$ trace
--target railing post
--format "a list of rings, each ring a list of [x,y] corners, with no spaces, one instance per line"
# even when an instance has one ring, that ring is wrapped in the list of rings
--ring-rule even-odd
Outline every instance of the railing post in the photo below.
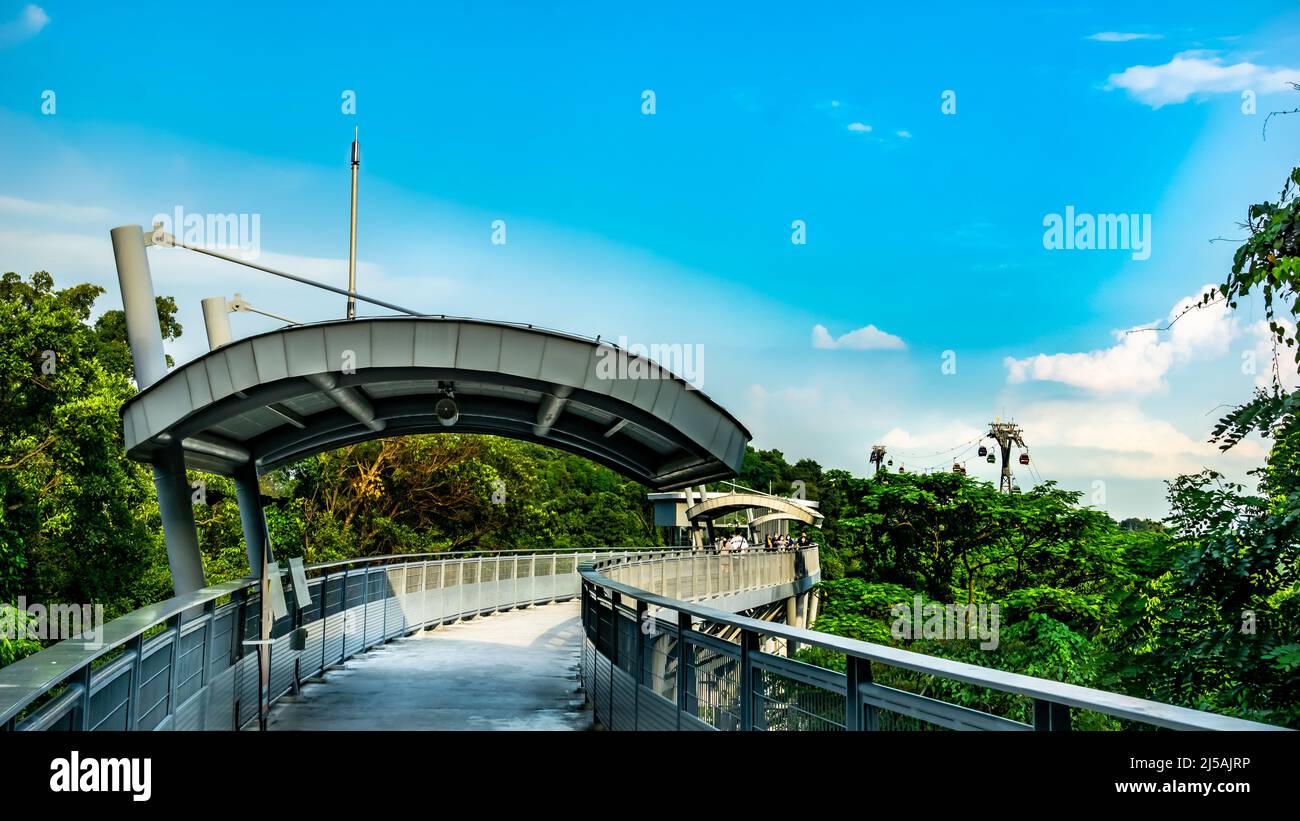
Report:
[[[302,609],[297,605],[296,590],[290,605],[290,615],[291,619],[289,647],[292,648],[293,635],[302,626]],[[301,652],[295,650],[293,674],[291,692],[296,695],[300,690],[301,664]]]
[[[620,622],[619,605],[621,601],[621,593],[611,592],[611,632],[609,644],[610,675],[609,682],[609,729],[614,730],[614,707],[615,669],[618,665],[619,655],[619,640]]]
[[[369,587],[370,576],[368,563],[362,568],[363,584],[362,615],[362,627],[361,646],[360,651],[365,651],[367,644],[368,629],[367,625],[368,619]]]
[[[240,730],[240,712],[244,673],[242,661],[245,650],[248,587],[242,587],[235,592],[233,597],[236,605],[232,634],[230,661],[231,666],[237,668],[234,676],[233,719],[233,730]],[[142,639],[137,637],[135,647],[137,651],[137,660],[133,668],[133,685],[131,705],[132,719],[129,729],[136,730],[135,720],[138,720],[138,707],[136,703],[138,695],[140,663],[139,651],[142,647]]]
[[[483,556],[477,558],[476,582],[478,591],[477,602],[476,601],[477,608],[474,614],[476,617],[483,611],[484,593],[483,566]]]
[[[326,612],[327,608],[327,596],[329,581],[329,574],[327,570],[321,574],[319,617],[320,627],[321,659],[320,673],[323,678],[326,669],[327,655],[326,649],[328,632],[327,630],[328,624]]]
[[[687,634],[692,626],[692,620],[690,615],[679,611],[677,622],[677,653],[678,657],[677,674],[677,729],[681,730],[682,718],[687,712],[689,703],[688,698],[688,659]]]
[[[635,642],[636,659],[634,666],[634,711],[633,730],[639,729],[639,707],[641,687],[644,681],[644,665],[646,641],[646,634],[649,619],[648,606],[645,602],[637,600],[636,605],[636,622],[637,626]]]
[[[143,638],[142,634],[130,640],[126,650],[134,655],[129,676],[129,689],[127,709],[127,720],[126,727],[129,732],[137,729],[139,704],[139,689],[141,685],[141,652],[143,644]]]
[[[77,679],[82,689],[78,703],[76,714],[75,728],[80,731],[88,731],[90,727],[91,687],[93,675],[93,666],[88,661],[83,668],[78,672]]]
[[[742,629],[740,637],[740,671],[739,694],[741,699],[740,710],[740,729],[745,732],[755,729],[754,711],[755,689],[754,685],[755,673],[752,654],[758,651],[759,636],[751,630]]]
[[[1069,706],[1039,699],[1035,699],[1034,704],[1034,731],[1069,731],[1071,727],[1071,719]]]
[[[168,706],[167,715],[173,716],[173,724],[175,718],[177,705],[175,700],[178,686],[178,668],[181,636],[182,614],[179,613],[168,619],[168,631],[172,633],[170,653]]]
[[[384,565],[381,569],[380,577],[381,581],[382,610],[381,614],[380,643],[385,643],[388,639],[388,635],[387,618],[390,600],[394,597],[388,594],[393,592],[391,581],[391,566]]]
[[[204,604],[204,613],[207,623],[204,630],[203,666],[201,673],[201,687],[206,688],[210,682],[209,674],[215,651],[214,635],[216,622],[215,616],[216,600],[212,599]]]
[[[859,685],[872,682],[871,666],[869,660],[846,655],[846,686],[845,729],[851,731],[875,730],[875,711],[873,706],[864,708]]]
[[[447,594],[445,584],[445,572],[447,564],[447,560],[441,560],[437,562],[438,572],[438,590],[439,592],[437,597],[439,605],[437,622],[439,626],[444,623],[448,609]]]

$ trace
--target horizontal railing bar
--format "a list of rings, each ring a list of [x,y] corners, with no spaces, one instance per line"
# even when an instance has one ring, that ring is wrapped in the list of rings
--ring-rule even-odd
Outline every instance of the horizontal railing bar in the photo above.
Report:
[[[953,729],[1032,731],[1033,725],[882,685],[865,682],[859,685],[859,696],[866,703],[878,708]]]
[[[89,631],[78,638],[61,641],[39,652],[0,669],[0,725],[4,724],[45,693],[74,676],[80,670],[100,657],[174,617],[260,584],[257,578],[249,576],[209,587],[150,605],[117,618],[103,626],[103,640],[97,644]],[[326,578],[322,573],[335,568],[351,568],[344,573],[356,572],[363,586],[371,571],[390,563],[456,563],[477,558],[489,560],[505,556],[534,555],[562,558],[632,552],[648,549],[632,547],[603,548],[517,549],[491,551],[451,551],[440,553],[392,554],[330,562],[307,566],[304,571],[314,576],[308,582]],[[150,639],[142,654],[146,658],[168,642],[178,640],[177,630],[173,627]],[[210,622],[213,614],[206,613],[186,622],[180,628],[185,634]],[[679,550],[656,548],[655,553],[689,552],[691,547]],[[556,600],[572,599],[577,594],[562,594]],[[288,576],[288,566],[279,568],[281,576]],[[255,606],[259,597],[250,594],[249,602]],[[237,603],[231,602],[222,608],[237,608]]]
[[[136,658],[136,653],[131,650],[127,650],[120,656],[93,673],[91,691],[93,695],[124,672],[128,673]]]
[[[92,731],[97,730],[120,710],[126,709],[130,702],[129,696],[118,702],[111,710],[106,711],[102,717],[90,728]]]
[[[60,696],[44,706],[40,713],[30,717],[17,725],[16,729],[24,731],[46,729],[70,713],[75,712],[77,703],[81,700],[83,689],[82,684],[72,682]]]
[[[830,693],[844,696],[848,687],[845,674],[837,672],[796,660],[762,652],[750,654],[755,668],[805,684],[822,688]]]
[[[911,671],[1096,712],[1166,728],[1188,730],[1287,730],[1282,727],[1197,710],[966,663],[887,646],[869,643],[803,628],[788,626],[730,613],[700,604],[681,601],[658,595],[606,577],[595,562],[583,562],[578,572],[586,583],[623,594],[633,599],[716,623],[744,629],[763,635],[778,637]]]
[[[740,661],[740,649],[738,645],[701,632],[696,630],[691,630],[684,635],[690,643],[705,647],[719,654],[724,655],[736,661]]]

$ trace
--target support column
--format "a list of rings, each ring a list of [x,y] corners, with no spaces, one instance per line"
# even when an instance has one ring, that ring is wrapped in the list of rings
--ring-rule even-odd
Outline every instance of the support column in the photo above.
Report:
[[[152,280],[145,249],[143,229],[138,224],[113,228],[110,233],[116,262],[126,324],[127,340],[132,355],[137,386],[143,390],[161,379],[168,373]]]
[[[153,286],[145,248],[143,229],[138,224],[113,228],[110,233],[118,275],[126,324],[127,340],[132,356],[137,386],[143,391],[167,375],[167,367]],[[193,513],[190,488],[185,472],[183,452],[179,443],[173,443],[158,453],[153,460],[153,472],[175,594],[180,595],[204,587],[204,576]]]
[[[201,302],[207,337],[210,351],[231,343],[232,337],[228,303],[224,296],[206,297]]]
[[[801,605],[800,597],[796,595],[786,598],[786,625],[793,627],[807,627],[803,619],[804,611]],[[799,649],[799,643],[792,639],[786,639],[787,658],[793,658]]]
[[[250,571],[250,575],[259,576],[262,571],[264,555],[267,562],[273,561],[273,550],[270,545],[261,498],[258,476],[252,460],[239,468],[233,477],[236,489],[236,496],[246,548]]]
[[[159,504],[174,592],[178,596],[201,589],[206,585],[193,512],[191,490],[185,471],[183,452],[178,442],[167,446],[155,455],[153,465],[153,476]]]

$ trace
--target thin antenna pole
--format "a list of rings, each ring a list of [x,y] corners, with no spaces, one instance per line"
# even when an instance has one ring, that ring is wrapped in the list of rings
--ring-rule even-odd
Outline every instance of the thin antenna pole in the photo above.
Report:
[[[347,308],[347,320],[356,319],[356,253],[357,231],[357,196],[359,161],[359,127],[355,130],[351,156],[351,199],[350,222],[349,263],[349,278]]]

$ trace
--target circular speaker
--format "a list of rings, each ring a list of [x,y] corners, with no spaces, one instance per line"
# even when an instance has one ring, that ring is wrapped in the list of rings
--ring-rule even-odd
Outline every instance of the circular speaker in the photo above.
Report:
[[[435,414],[443,426],[452,426],[458,421],[459,415],[459,410],[457,405],[454,400],[448,397],[444,397],[437,402],[435,406]]]

